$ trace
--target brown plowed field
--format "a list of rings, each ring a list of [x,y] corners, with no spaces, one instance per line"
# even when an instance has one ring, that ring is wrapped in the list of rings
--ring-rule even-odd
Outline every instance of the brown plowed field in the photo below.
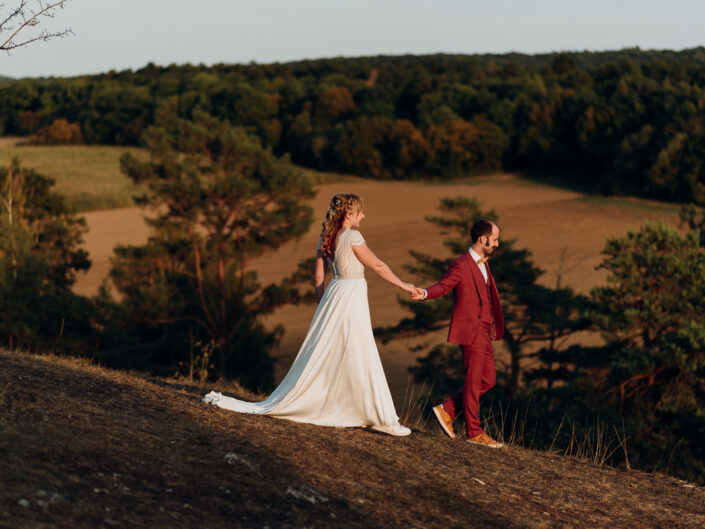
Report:
[[[533,254],[536,264],[547,272],[541,280],[548,285],[555,285],[557,271],[563,262],[563,283],[584,294],[605,280],[604,272],[596,271],[606,239],[637,229],[647,220],[662,220],[674,225],[678,224],[677,208],[642,201],[595,199],[574,192],[537,184],[511,175],[499,174],[458,184],[424,184],[401,182],[379,182],[352,178],[341,183],[319,185],[319,194],[312,204],[318,216],[322,216],[332,195],[338,191],[359,193],[365,200],[366,217],[360,228],[370,248],[402,278],[411,281],[401,266],[411,261],[409,249],[446,256],[438,228],[425,221],[425,216],[434,214],[440,198],[460,195],[477,198],[485,209],[494,208],[499,215],[502,239],[517,239],[516,246],[528,248]],[[80,279],[74,290],[83,294],[94,294],[107,273],[112,249],[118,243],[143,243],[149,235],[138,208],[85,213],[90,229],[85,242],[93,260],[92,270]],[[267,325],[283,324],[287,333],[275,351],[278,381],[286,373],[306,332],[314,306],[284,307],[266,320]],[[263,284],[281,279],[292,271],[300,260],[313,254],[320,230],[318,220],[301,240],[287,245],[253,263]],[[378,346],[395,399],[400,400],[407,389],[409,378],[406,367],[414,363],[416,354],[408,350],[414,345],[444,341],[446,332],[442,331],[420,339],[402,339]],[[373,325],[377,326],[393,324],[404,315],[396,299],[401,292],[368,272],[369,296]],[[595,336],[583,336],[583,340],[596,340]],[[501,347],[497,347],[498,359],[502,357]]]

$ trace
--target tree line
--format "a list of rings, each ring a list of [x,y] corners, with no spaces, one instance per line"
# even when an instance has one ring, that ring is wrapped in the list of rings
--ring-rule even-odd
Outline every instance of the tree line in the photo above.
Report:
[[[388,179],[451,178],[502,169],[532,171],[587,190],[612,194],[626,194],[705,204],[705,171],[701,162],[705,157],[705,48],[676,52],[663,52],[628,49],[615,52],[526,55],[450,55],[344,58],[261,65],[159,66],[73,78],[23,79],[0,86],[0,134],[33,136],[35,142],[85,141],[89,143],[135,145],[165,109],[188,121],[203,112],[247,131],[278,155],[288,154],[297,165]]]

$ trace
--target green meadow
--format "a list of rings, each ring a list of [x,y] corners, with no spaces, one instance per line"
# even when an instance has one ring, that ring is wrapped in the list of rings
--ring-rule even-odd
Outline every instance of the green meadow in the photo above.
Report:
[[[120,170],[119,159],[123,153],[130,152],[138,156],[146,156],[143,150],[135,147],[69,145],[45,146],[22,145],[22,138],[0,138],[0,165],[7,165],[13,157],[19,157],[22,166],[31,168],[45,176],[50,177],[56,181],[55,191],[67,197],[71,205],[79,211],[85,211],[116,208],[134,205],[132,197],[140,191]]]
[[[128,152],[138,156],[147,157],[146,152],[142,148],[130,147],[94,145],[69,145],[39,146],[23,144],[25,138],[11,137],[0,138],[0,166],[6,166],[13,157],[19,157],[23,166],[31,168],[43,175],[54,179],[56,183],[54,191],[66,196],[70,204],[78,211],[89,211],[128,207],[134,205],[132,197],[139,193],[139,186],[135,186],[120,170],[119,158],[122,154]],[[317,184],[321,184],[354,180],[355,177],[303,168],[299,168]]]

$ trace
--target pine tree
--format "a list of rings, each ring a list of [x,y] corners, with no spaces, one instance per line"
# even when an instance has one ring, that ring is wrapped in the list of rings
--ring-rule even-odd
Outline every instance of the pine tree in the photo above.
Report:
[[[160,126],[150,127],[143,137],[151,159],[144,161],[128,154],[122,158],[122,169],[135,183],[146,187],[146,193],[137,202],[153,213],[147,220],[153,232],[147,245],[118,247],[111,272],[112,279],[123,298],[122,306],[127,325],[144,338],[128,347],[122,354],[142,355],[147,341],[153,349],[150,354],[163,356],[157,362],[170,364],[187,351],[191,337],[212,341],[217,348],[219,376],[236,375],[250,387],[272,386],[272,362],[266,353],[283,330],[265,331],[260,322],[261,317],[281,304],[301,300],[295,284],[300,274],[279,285],[261,286],[249,266],[251,260],[307,232],[312,220],[312,208],[305,202],[315,195],[309,179],[284,159],[279,159],[240,129],[205,115],[197,115],[192,122],[179,120],[165,112]]]
[[[51,191],[53,181],[31,170],[22,167],[18,159],[13,159],[8,166],[0,169],[0,340],[10,348],[32,349],[41,352],[50,346],[77,347],[91,331],[89,301],[73,294],[70,290],[76,279],[76,274],[89,268],[90,264],[87,253],[81,246],[87,228],[84,219],[76,217],[62,196]]]

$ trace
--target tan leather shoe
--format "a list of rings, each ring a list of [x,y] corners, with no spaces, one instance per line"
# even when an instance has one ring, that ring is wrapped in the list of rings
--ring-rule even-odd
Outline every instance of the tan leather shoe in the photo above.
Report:
[[[470,443],[477,444],[492,448],[499,448],[503,447],[503,444],[498,442],[494,440],[485,433],[483,433],[467,440]]]
[[[440,425],[443,430],[449,437],[454,439],[456,436],[453,429],[452,423],[452,419],[448,413],[444,409],[442,403],[433,408],[434,415],[435,415]]]

